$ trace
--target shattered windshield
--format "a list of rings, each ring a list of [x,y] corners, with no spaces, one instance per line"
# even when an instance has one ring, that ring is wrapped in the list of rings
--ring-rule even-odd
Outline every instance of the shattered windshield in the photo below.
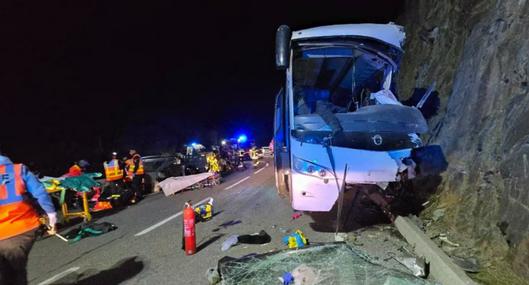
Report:
[[[334,113],[352,112],[362,106],[369,105],[370,95],[385,88],[390,90],[393,86],[392,81],[393,66],[390,61],[377,54],[358,49],[351,46],[317,46],[301,46],[294,50],[293,72],[294,108],[295,115],[302,115],[315,113],[319,105],[323,104]]]
[[[287,272],[292,272],[295,284],[311,284],[315,285],[332,284],[362,284],[366,285],[383,284],[396,284],[423,285],[432,284],[430,282],[400,271],[383,267],[370,261],[366,255],[345,244],[324,244],[293,251],[282,251],[239,259],[240,260],[226,258],[218,263],[224,285],[245,284],[257,285],[280,284],[277,278]]]

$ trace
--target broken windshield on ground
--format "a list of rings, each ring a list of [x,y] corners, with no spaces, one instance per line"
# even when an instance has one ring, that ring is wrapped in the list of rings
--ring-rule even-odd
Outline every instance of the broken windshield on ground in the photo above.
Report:
[[[272,284],[280,284],[279,279],[286,271],[294,277],[294,284],[330,285],[335,284],[361,284],[365,285],[376,284],[392,285],[411,284],[433,284],[425,280],[416,277],[410,274],[396,270],[387,268],[369,261],[368,257],[344,243],[335,243],[331,244],[317,245],[303,249],[295,250],[285,250],[277,252],[239,259],[227,259],[219,261],[219,271],[224,285],[239,284],[265,285]]]

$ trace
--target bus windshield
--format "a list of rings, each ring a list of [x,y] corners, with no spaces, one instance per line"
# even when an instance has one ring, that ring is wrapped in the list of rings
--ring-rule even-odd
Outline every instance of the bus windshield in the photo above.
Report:
[[[393,90],[392,77],[394,68],[391,62],[374,52],[369,52],[350,46],[315,46],[301,46],[294,50],[293,72],[294,110],[295,115],[303,115],[315,113],[318,106],[323,105],[334,113],[355,112],[359,107],[372,104],[370,94],[384,89]]]

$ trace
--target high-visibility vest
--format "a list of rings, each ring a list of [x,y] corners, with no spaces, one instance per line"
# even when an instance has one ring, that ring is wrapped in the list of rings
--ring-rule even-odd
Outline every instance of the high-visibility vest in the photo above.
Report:
[[[123,169],[120,169],[119,161],[117,159],[113,159],[108,162],[109,163],[105,162],[104,165],[106,181],[114,181],[122,179],[124,174]]]
[[[23,164],[7,164],[5,165],[0,165],[0,240],[6,239],[26,232],[36,228],[40,226],[39,217],[37,213],[30,203],[26,195],[26,187],[22,175]]]
[[[135,175],[143,175],[144,173],[144,172],[143,162],[140,156],[139,161],[138,168],[135,173],[134,171],[135,165],[133,158],[127,160],[126,162],[127,172],[127,176],[131,178]],[[139,155],[134,155],[134,157],[138,156],[139,158]]]

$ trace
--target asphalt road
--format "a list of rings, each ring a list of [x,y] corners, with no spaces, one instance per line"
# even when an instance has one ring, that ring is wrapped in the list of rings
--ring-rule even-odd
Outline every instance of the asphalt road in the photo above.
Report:
[[[235,173],[225,178],[222,184],[215,187],[188,191],[167,197],[160,193],[150,195],[138,204],[99,219],[117,224],[118,229],[98,237],[90,237],[73,244],[68,244],[54,237],[44,239],[37,242],[31,252],[28,267],[28,278],[32,284],[208,284],[205,274],[209,267],[215,267],[219,259],[225,256],[239,257],[253,253],[262,253],[284,248],[280,240],[289,231],[300,229],[305,233],[311,242],[327,242],[334,241],[334,233],[316,231],[309,225],[313,220],[306,214],[294,221],[291,217],[293,212],[287,200],[279,198],[275,189],[273,169],[271,164],[258,169],[251,169]],[[210,221],[197,224],[196,231],[198,252],[192,256],[186,256],[181,248],[182,232],[182,216],[173,217],[181,211],[185,201],[190,200],[196,202],[206,199],[213,196],[216,215]],[[394,267],[400,266],[395,262],[384,260],[388,251],[395,251],[403,245],[382,227],[356,233],[354,242],[379,260],[389,263]],[[272,238],[272,242],[264,245],[238,245],[225,252],[220,249],[223,241],[232,234],[249,234],[258,232],[264,229]]]

